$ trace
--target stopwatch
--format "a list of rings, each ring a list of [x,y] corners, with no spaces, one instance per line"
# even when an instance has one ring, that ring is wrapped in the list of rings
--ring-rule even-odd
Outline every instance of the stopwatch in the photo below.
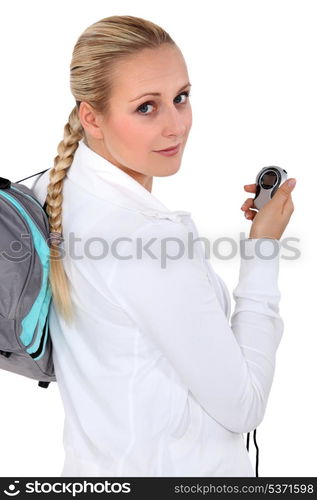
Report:
[[[263,167],[259,172],[256,177],[256,194],[254,200],[254,207],[259,210],[273,197],[279,186],[287,180],[287,171],[284,169],[277,166],[271,166],[267,167]]]

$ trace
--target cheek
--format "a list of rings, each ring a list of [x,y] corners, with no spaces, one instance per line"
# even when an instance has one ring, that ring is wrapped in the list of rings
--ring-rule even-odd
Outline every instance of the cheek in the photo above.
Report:
[[[130,150],[136,148],[138,145],[150,143],[151,139],[150,127],[145,127],[142,121],[134,118],[126,117],[122,117],[112,124],[113,137],[116,142],[120,142],[121,146],[125,147]]]
[[[186,126],[188,130],[188,132],[190,131],[192,124],[192,111],[190,105],[187,112],[186,121]]]

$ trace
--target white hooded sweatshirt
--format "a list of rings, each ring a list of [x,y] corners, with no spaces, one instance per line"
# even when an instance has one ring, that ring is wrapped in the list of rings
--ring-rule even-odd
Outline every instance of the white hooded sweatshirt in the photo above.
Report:
[[[170,210],[136,180],[85,145],[81,140],[63,184],[62,220],[64,241],[61,245],[61,252],[75,310],[75,323],[70,326],[59,316],[52,302],[49,314],[49,326],[53,344],[53,355],[56,377],[65,412],[63,440],[66,456],[61,476],[255,476],[243,434],[254,430],[263,420],[274,374],[276,352],[283,333],[283,322],[279,314],[280,293],[278,288],[279,240],[264,239],[244,239],[245,259],[241,252],[239,281],[233,292],[235,307],[232,317],[228,289],[207,260],[201,243],[189,244],[199,236],[190,212]],[[38,200],[44,205],[49,177],[48,170],[38,178],[32,189]]]

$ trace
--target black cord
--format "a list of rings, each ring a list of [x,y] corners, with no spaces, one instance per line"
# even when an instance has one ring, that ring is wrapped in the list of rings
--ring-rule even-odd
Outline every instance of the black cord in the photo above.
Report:
[[[50,169],[46,169],[46,170],[39,172],[36,174],[34,174],[30,176],[25,178],[15,182],[18,183],[30,178],[35,177],[33,176],[41,174],[47,171],[48,170]]]
[[[256,450],[256,477],[259,477],[258,473],[259,457],[259,449],[256,440],[256,429],[254,429],[253,433],[253,437],[254,443]],[[249,440],[250,434],[248,431],[247,436],[246,446],[248,453],[249,451]]]
[[[255,448],[256,446],[256,477],[260,477],[258,475],[258,471],[259,455],[258,457],[259,453],[259,449],[256,441],[256,428],[253,433],[253,437]]]

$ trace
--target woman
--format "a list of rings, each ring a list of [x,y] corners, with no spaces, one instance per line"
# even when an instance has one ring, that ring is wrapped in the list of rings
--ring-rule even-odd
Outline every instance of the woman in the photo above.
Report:
[[[249,239],[243,242],[246,258],[241,260],[239,282],[234,291],[235,307],[230,326],[230,298],[226,286],[207,261],[199,244],[190,244],[198,235],[190,212],[170,210],[152,194],[153,176],[171,176],[178,171],[192,122],[189,98],[190,83],[185,62],[178,46],[162,28],[149,21],[131,16],[113,16],[98,21],[84,31],[75,45],[71,63],[71,91],[77,103],[69,116],[53,167],[40,177],[33,189],[41,203],[45,202],[52,233],[51,276],[53,299],[49,319],[56,376],[65,411],[64,444],[66,454],[62,476],[255,476],[242,434],[256,429],[263,418],[273,378],[276,351],[282,335],[283,324],[278,307],[280,296],[277,283],[279,259],[278,252],[268,258],[276,247],[292,213],[291,187],[284,183],[271,201],[256,214],[250,197],[241,208],[253,220]],[[177,152],[167,153],[161,151],[176,146]],[[255,185],[245,188],[254,193]]]

